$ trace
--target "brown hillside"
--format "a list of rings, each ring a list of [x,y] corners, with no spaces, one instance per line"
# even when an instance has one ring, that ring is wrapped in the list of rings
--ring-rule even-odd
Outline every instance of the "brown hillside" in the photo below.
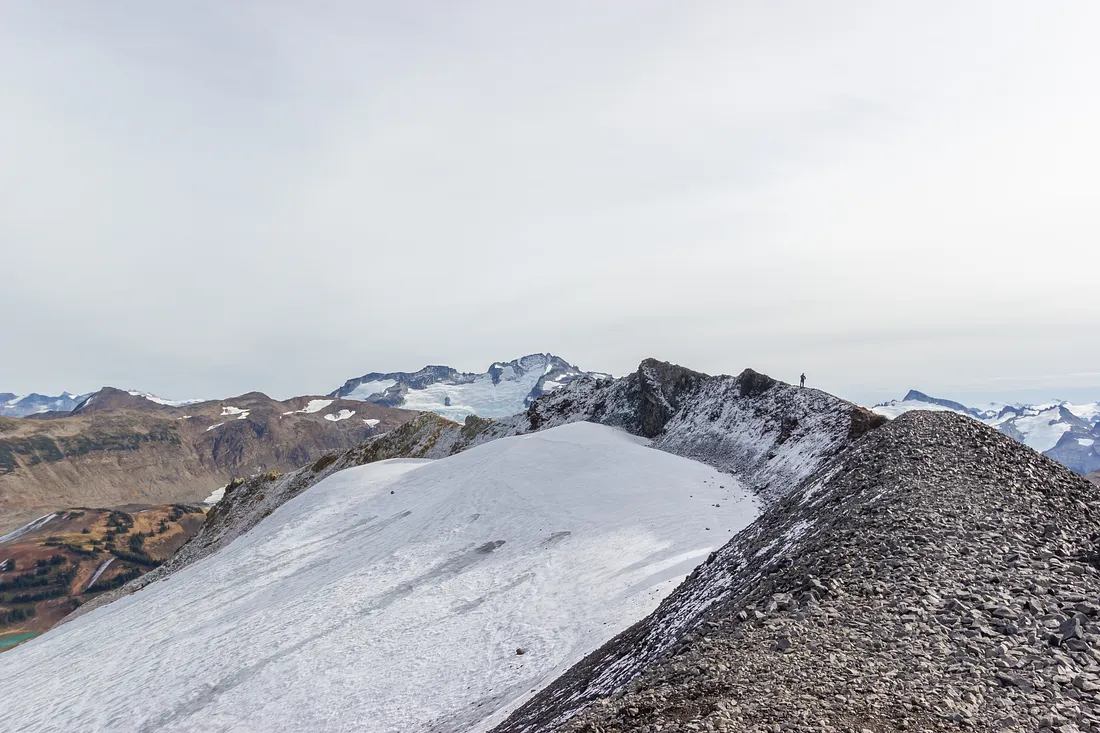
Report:
[[[0,418],[0,533],[9,531],[36,517],[64,507],[79,505],[114,506],[135,502],[148,504],[197,503],[232,479],[270,470],[285,471],[304,465],[329,452],[345,450],[402,424],[418,413],[359,402],[302,397],[280,402],[260,393],[178,407],[165,406],[106,387],[67,416],[51,414],[46,418]],[[325,406],[306,413],[312,399],[314,408]]]
[[[18,638],[46,631],[79,605],[148,572],[168,558],[199,530],[205,520],[201,508],[183,505],[165,506],[129,505],[118,509],[70,508],[47,517],[36,528],[0,542],[0,652]]]

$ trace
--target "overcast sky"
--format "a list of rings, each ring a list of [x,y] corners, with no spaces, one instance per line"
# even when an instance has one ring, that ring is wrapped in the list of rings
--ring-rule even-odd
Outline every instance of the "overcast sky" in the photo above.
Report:
[[[961,399],[1100,398],[1100,2],[644,2],[182,2],[0,2],[0,391],[89,391],[107,384],[181,398],[226,396],[256,389],[278,396],[331,391],[350,376],[443,363],[471,371],[534,351],[552,351],[585,368],[625,374],[650,355],[716,374],[750,366],[791,382],[804,370],[811,384],[863,402],[898,396],[910,387]]]

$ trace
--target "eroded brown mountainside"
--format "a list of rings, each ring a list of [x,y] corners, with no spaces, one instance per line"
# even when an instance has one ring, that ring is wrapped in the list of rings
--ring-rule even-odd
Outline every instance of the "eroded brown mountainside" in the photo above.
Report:
[[[305,396],[280,402],[255,391],[235,398],[175,407],[163,405],[107,387],[70,413],[20,418],[0,418],[0,532],[11,530],[43,514],[69,506],[116,506],[135,502],[154,504],[201,502],[210,492],[235,478],[273,470],[290,471],[330,452],[345,450],[403,424],[418,413],[357,402]]]

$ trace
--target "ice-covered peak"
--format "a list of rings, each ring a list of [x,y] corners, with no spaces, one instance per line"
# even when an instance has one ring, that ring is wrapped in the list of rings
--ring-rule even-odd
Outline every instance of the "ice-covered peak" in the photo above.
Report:
[[[49,412],[68,412],[72,410],[90,395],[74,395],[66,391],[56,396],[33,393],[22,395],[11,393],[0,393],[0,416],[13,417],[22,417]]]
[[[551,353],[532,353],[510,361],[498,361],[491,363],[484,373],[465,373],[448,366],[432,365],[415,372],[369,373],[348,381],[340,388],[331,393],[331,397],[370,402],[382,405],[434,412],[450,419],[460,421],[470,415],[494,418],[520,413],[541,395],[553,391],[578,378],[604,378],[605,374],[585,371]]]
[[[1082,474],[1100,468],[1100,454],[1095,450],[1096,439],[1100,437],[1100,402],[1073,404],[1059,398],[1036,404],[990,402],[972,407],[950,400],[932,397],[916,390],[910,390],[903,399],[881,403],[872,408],[876,413],[892,418],[913,410],[951,411],[978,419],[1036,450],[1043,453]]]

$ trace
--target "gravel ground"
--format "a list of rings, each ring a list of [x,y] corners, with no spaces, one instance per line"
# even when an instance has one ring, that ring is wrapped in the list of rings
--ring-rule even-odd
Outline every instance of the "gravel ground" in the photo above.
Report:
[[[942,730],[1100,732],[1100,489],[1051,460],[971,419],[949,413],[911,412],[866,435],[720,550],[651,615],[569,671],[495,730],[503,732],[561,729],[575,732],[650,731],[937,731]]]

